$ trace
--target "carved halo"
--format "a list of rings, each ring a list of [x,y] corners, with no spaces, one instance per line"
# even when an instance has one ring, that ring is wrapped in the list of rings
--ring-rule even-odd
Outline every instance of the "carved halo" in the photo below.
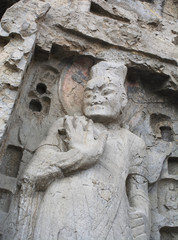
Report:
[[[73,60],[73,62],[67,65],[63,70],[60,78],[58,90],[59,99],[61,102],[63,106],[65,113],[69,115],[73,115],[74,113],[78,115],[82,115],[82,110],[83,98],[84,88],[89,78],[89,73],[90,69],[93,64],[93,60],[91,58],[87,57],[77,57],[79,58]]]

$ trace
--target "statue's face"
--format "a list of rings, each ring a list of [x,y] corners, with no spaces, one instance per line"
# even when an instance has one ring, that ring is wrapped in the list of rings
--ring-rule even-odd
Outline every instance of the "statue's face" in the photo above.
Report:
[[[84,95],[84,114],[95,121],[102,122],[111,121],[116,119],[120,113],[121,109],[125,104],[126,100],[126,96],[124,92],[123,91],[123,87],[118,83],[116,79],[104,78],[100,79],[97,78],[90,80],[87,84]]]

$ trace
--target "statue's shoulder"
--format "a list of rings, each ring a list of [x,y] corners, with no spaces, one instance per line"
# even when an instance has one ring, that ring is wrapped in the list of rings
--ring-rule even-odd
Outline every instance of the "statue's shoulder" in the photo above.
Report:
[[[140,137],[133,133],[127,129],[123,128],[121,128],[122,135],[125,136],[126,139],[130,147],[131,145],[134,148],[144,148],[146,147],[145,144],[144,140]]]
[[[140,137],[136,135],[130,131],[126,129],[124,131],[127,136],[127,140],[129,155],[130,166],[129,171],[130,174],[134,174],[144,176],[146,179],[148,175],[147,164],[147,157],[146,146],[144,140]]]
[[[60,117],[62,118],[59,118],[51,124],[50,130],[51,128],[55,128],[56,130],[56,126],[58,128],[62,128],[64,124],[64,121],[65,117]]]

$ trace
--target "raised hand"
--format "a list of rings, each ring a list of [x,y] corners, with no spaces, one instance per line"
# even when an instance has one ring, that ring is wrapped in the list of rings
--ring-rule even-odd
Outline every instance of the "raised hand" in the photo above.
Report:
[[[84,165],[90,165],[96,163],[99,158],[103,152],[105,144],[107,138],[107,134],[108,133],[104,132],[96,139],[94,135],[94,125],[92,120],[87,118],[83,116],[82,117],[76,116],[72,117],[68,116],[66,116],[64,122],[64,127],[66,130],[67,137],[67,141],[69,149],[76,149],[80,151],[85,157],[85,161]]]
[[[84,117],[80,117],[76,116],[72,117],[66,116],[65,119],[60,119],[53,124],[49,131],[47,138],[41,143],[39,147],[36,151],[29,165],[28,165],[20,178],[22,182],[27,181],[35,184],[38,189],[43,189],[49,185],[55,178],[60,177],[64,174],[80,170],[89,168],[99,160],[103,152],[107,136],[106,132],[103,133],[96,139],[94,135],[94,125],[92,121]],[[68,151],[63,152],[57,147],[58,143],[58,134],[63,135],[66,142],[68,146]]]

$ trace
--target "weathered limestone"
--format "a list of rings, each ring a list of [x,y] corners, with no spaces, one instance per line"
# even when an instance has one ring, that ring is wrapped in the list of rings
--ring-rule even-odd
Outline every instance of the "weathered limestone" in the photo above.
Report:
[[[40,1],[20,0],[9,8],[1,19],[0,30],[0,135],[1,142],[0,159],[0,239],[6,240],[73,239],[137,239],[161,240],[178,239],[178,112],[177,108],[178,84],[177,9],[177,0],[107,0],[82,0],[68,1],[46,0]],[[128,97],[128,104],[126,98],[125,91]]]
[[[8,9],[5,16],[1,19],[0,32],[0,38],[8,38],[7,43],[3,48],[3,51],[1,53],[0,70],[1,77],[1,106],[0,111],[2,118],[1,116],[0,138],[3,135],[7,122],[12,110],[17,94],[17,90],[22,80],[25,71],[31,59],[35,45],[36,38],[37,26],[36,20],[44,16],[49,9],[49,4],[40,3],[38,4],[33,1],[29,4],[26,4],[25,7],[20,3],[15,4],[12,8]],[[16,15],[13,13],[16,12]]]
[[[32,160],[21,177],[23,182],[24,196],[27,189],[35,187],[34,191],[47,188],[43,200],[39,205],[39,212],[37,215],[33,239],[72,239],[76,238],[85,239],[137,239],[138,237],[144,239],[149,239],[150,229],[150,222],[147,177],[146,155],[144,142],[136,136],[124,129],[120,129],[118,122],[115,122],[118,118],[121,111],[127,102],[125,91],[123,85],[126,74],[126,66],[115,64],[108,62],[102,62],[95,65],[91,71],[91,79],[86,86],[84,96],[84,113],[87,118],[75,116],[57,120],[50,129],[46,140],[41,143]],[[19,217],[23,219],[23,224],[26,223],[25,232],[19,226],[19,231],[17,239],[24,238],[29,239],[27,227],[31,225],[29,217],[23,215]],[[130,202],[130,210],[125,187],[128,175],[129,177],[127,184],[128,198]],[[20,207],[24,210],[24,200],[22,196]],[[57,134],[59,130],[62,134],[61,139],[58,139]],[[28,199],[29,203],[34,204],[35,199]],[[61,146],[66,144],[67,149]],[[77,202],[81,205],[77,207]],[[72,192],[69,190],[72,186]],[[64,142],[60,141],[64,138]],[[51,182],[51,186],[47,187]],[[31,213],[33,217],[35,213]]]

